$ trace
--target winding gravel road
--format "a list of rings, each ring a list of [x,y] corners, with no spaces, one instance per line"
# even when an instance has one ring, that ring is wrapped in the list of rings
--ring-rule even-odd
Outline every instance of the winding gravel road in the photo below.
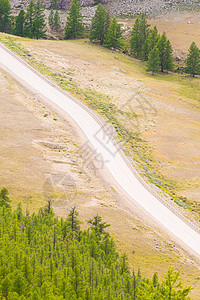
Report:
[[[142,181],[131,169],[127,160],[114,141],[107,132],[104,131],[100,122],[97,117],[84,106],[60,89],[55,87],[52,83],[46,80],[20,59],[0,44],[0,68],[9,73],[18,81],[33,90],[39,95],[46,98],[49,103],[54,103],[74,120],[83,132],[92,146],[101,156],[104,162],[104,168],[107,168],[115,180],[125,192],[129,194],[133,202],[135,201],[163,226],[177,238],[181,241],[181,245],[185,245],[185,249],[190,249],[200,259],[200,234],[187,223],[160,201],[156,195],[148,189]]]

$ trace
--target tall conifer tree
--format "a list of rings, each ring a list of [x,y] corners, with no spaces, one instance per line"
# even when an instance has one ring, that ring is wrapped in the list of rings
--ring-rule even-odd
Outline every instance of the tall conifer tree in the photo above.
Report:
[[[34,33],[33,36],[37,39],[44,38],[46,37],[45,32],[46,32],[45,25],[46,27],[45,18],[44,9],[40,1],[41,0],[38,0],[34,8],[34,21],[33,25],[34,29]]]
[[[173,52],[170,41],[168,40],[167,39],[165,51],[164,65],[164,69],[168,71],[173,71],[174,64],[173,63],[173,56],[172,54]]]
[[[65,39],[75,38],[81,36],[83,32],[84,28],[82,20],[82,16],[80,10],[80,2],[77,0],[72,0],[71,6],[70,8],[69,15],[67,19],[65,30]]]
[[[53,27],[54,27],[56,31],[61,27],[60,16],[58,11],[56,10],[55,14],[54,15],[53,24],[54,22]]]
[[[31,1],[27,9],[26,16],[25,14],[24,29],[24,36],[29,36],[27,37],[33,38],[34,34],[34,15],[35,17],[34,10],[34,4],[33,0],[31,0]]]
[[[104,45],[109,48],[120,48],[122,45],[121,38],[122,34],[120,26],[117,22],[117,21],[116,17],[114,17],[111,22],[109,27],[104,41]]]
[[[200,50],[197,46],[195,42],[192,42],[192,43],[189,49],[189,53],[186,60],[186,72],[193,76],[193,77],[198,74],[200,74]]]
[[[166,35],[164,32],[161,37],[159,39],[157,45],[158,51],[159,49],[160,61],[160,67],[162,72],[164,71],[165,63],[165,55],[167,40]]]
[[[21,9],[17,17],[16,18],[14,30],[14,34],[19,36],[23,36],[24,23],[25,17],[25,13],[23,9]]]
[[[11,7],[9,1],[10,0],[0,0],[0,31],[3,32],[8,32],[10,28],[11,20],[10,21]]]
[[[152,73],[152,75],[156,72],[160,70],[160,57],[158,48],[155,46],[150,52],[147,63],[147,71],[151,71]]]
[[[148,37],[149,33],[149,26],[150,26],[147,22],[147,17],[145,13],[142,13],[140,17],[137,18],[133,27],[131,34],[131,42],[130,40],[131,48],[131,52],[136,55],[140,57],[147,58],[147,43],[146,41]]]
[[[148,48],[149,54],[150,52],[154,47],[158,41],[159,37],[157,27],[155,26],[150,32],[148,39]]]
[[[100,42],[100,44],[103,44],[106,32],[107,13],[102,4],[100,3],[97,8],[94,16],[91,23],[90,34],[89,38],[91,42],[92,41],[96,40]]]

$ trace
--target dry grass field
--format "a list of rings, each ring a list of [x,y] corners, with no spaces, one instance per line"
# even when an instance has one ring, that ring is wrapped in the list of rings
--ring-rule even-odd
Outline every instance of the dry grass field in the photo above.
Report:
[[[123,147],[135,166],[161,195],[171,193],[166,198],[182,212],[197,222],[200,214],[200,173],[199,169],[200,139],[200,116],[199,112],[200,84],[199,80],[174,74],[150,76],[146,73],[144,64],[127,56],[93,45],[84,40],[74,41],[39,41],[17,38],[17,43],[1,34],[0,39],[6,43],[47,76],[78,97],[101,115],[102,118],[110,118],[117,131],[116,135],[119,140],[124,138],[124,133],[132,133],[133,137]],[[181,269],[185,284],[191,284],[194,288],[191,295],[192,299],[199,300],[200,284],[200,264],[172,241],[136,206],[134,212],[127,209],[125,202],[112,187],[107,186],[99,174],[94,174],[90,167],[85,165],[84,157],[80,151],[82,141],[68,120],[63,120],[17,83],[5,73],[0,72],[1,93],[0,98],[0,134],[1,138],[0,157],[0,186],[9,188],[14,208],[19,201],[23,202],[23,207],[33,212],[46,202],[48,196],[54,199],[53,206],[57,215],[65,217],[72,205],[78,205],[83,227],[87,226],[86,220],[98,213],[106,221],[111,224],[109,230],[114,237],[120,252],[126,251],[131,265],[136,269],[140,266],[143,275],[150,276],[156,271],[161,274],[171,265],[177,269]],[[151,23],[158,25],[159,30],[164,31],[166,18],[152,20]],[[185,53],[188,46],[178,41],[176,45],[172,40],[173,47]],[[172,39],[174,20],[167,21],[172,25],[166,28],[168,37]],[[172,201],[173,196],[179,204],[190,206],[194,211],[186,209]],[[186,29],[180,24],[179,28],[183,36]],[[64,185],[58,183],[64,175]],[[161,188],[155,187],[156,182]],[[55,184],[50,184],[51,179]]]

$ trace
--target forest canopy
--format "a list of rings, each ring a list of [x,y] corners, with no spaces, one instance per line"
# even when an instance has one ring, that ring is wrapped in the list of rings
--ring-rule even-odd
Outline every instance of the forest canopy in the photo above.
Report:
[[[43,299],[99,300],[144,299],[191,299],[187,297],[191,287],[183,288],[179,277],[179,273],[170,268],[162,281],[159,281],[157,273],[155,273],[152,279],[143,278],[139,270],[135,273],[134,271],[130,272],[126,254],[120,255],[118,254],[114,240],[105,229],[110,225],[102,221],[99,215],[88,221],[89,230],[81,230],[76,207],[71,209],[66,219],[60,219],[54,215],[52,208],[50,203],[38,212],[31,215],[27,212],[23,214],[21,204],[19,204],[16,210],[12,212],[8,192],[5,188],[0,191],[0,291],[1,299],[17,300],[18,299],[28,299],[32,300]]]

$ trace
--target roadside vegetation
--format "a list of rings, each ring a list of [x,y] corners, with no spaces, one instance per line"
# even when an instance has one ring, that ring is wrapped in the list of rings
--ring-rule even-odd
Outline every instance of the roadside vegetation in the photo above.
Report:
[[[55,217],[50,202],[36,214],[30,215],[28,211],[24,215],[20,202],[16,210],[12,212],[8,192],[6,188],[0,190],[0,289],[1,299],[31,299],[80,299],[90,300],[145,299],[149,298],[158,299],[190,299],[188,295],[192,287],[183,287],[179,273],[170,268],[160,281],[156,272],[151,280],[142,276],[140,270],[130,272],[126,254],[119,255],[114,241],[105,229],[110,225],[102,221],[99,215],[88,221],[89,229],[81,230],[76,207],[72,207],[66,219]]]

